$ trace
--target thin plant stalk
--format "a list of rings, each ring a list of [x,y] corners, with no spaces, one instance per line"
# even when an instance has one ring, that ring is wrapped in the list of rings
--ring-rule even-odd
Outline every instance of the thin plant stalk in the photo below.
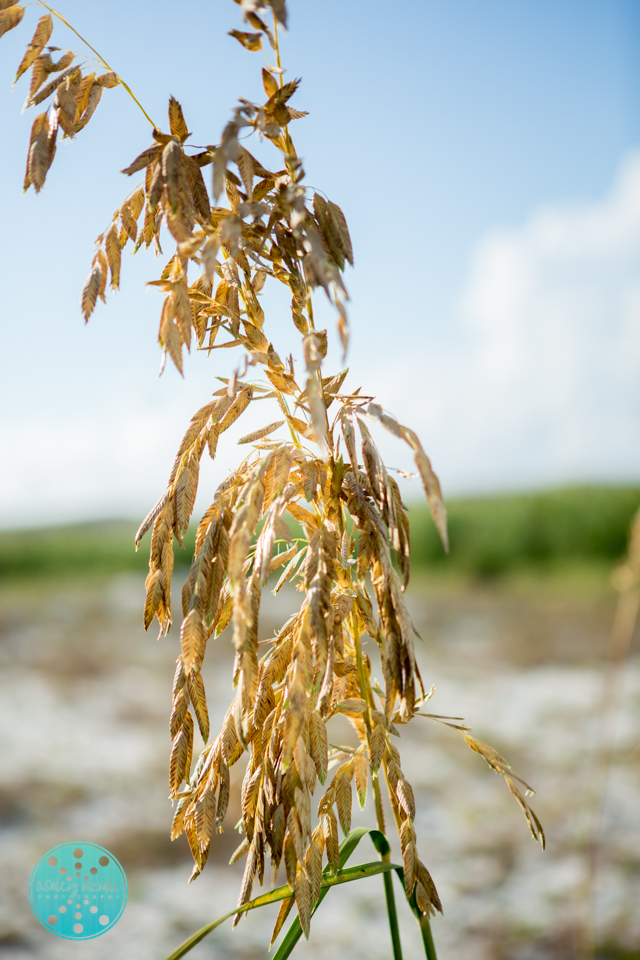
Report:
[[[593,771],[590,778],[595,784],[584,834],[585,866],[584,876],[578,892],[579,903],[583,916],[577,923],[576,942],[577,953],[581,960],[594,960],[596,953],[596,900],[598,871],[601,854],[600,836],[609,780],[614,759],[617,721],[624,675],[630,653],[640,609],[640,511],[638,511],[632,524],[627,555],[624,564],[615,571],[612,580],[615,588],[620,591],[611,631],[601,697],[596,723],[599,739],[593,762]]]
[[[80,39],[96,56],[101,64],[108,70],[114,72],[117,77],[119,82],[134,101],[150,124],[155,129],[155,124],[128,85],[112,68],[96,49],[55,9],[51,7],[43,0],[36,1],[58,19]]]
[[[368,743],[370,744],[372,731],[370,714],[371,704],[371,694],[370,687],[365,674],[357,616],[353,615],[351,619],[351,625],[361,694],[367,705],[364,715]],[[383,880],[387,913],[392,944],[394,960],[402,960],[402,952],[401,943],[392,877],[391,873],[383,873]],[[380,832],[385,835],[385,822],[379,783],[378,774],[372,772],[372,784],[374,795],[377,825]],[[381,860],[385,862],[390,862],[390,851],[380,854]]]

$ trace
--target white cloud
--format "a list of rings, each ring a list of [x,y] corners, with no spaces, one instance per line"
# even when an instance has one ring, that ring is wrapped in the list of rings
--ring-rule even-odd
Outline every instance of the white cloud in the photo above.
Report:
[[[386,387],[378,393],[386,406],[419,431],[447,490],[501,489],[571,481],[640,479],[640,151],[623,162],[610,192],[601,202],[556,204],[540,208],[521,228],[494,230],[483,237],[474,251],[467,284],[460,302],[455,347],[447,351],[426,349],[423,358],[405,354],[378,372]]]
[[[0,527],[19,527],[108,517],[143,518],[163,492],[177,448],[193,413],[210,399],[211,386],[200,373],[185,383],[153,384],[147,389],[133,386],[115,401],[112,381],[101,384],[101,393],[88,408],[81,403],[71,409],[55,396],[37,418],[31,415],[0,423],[0,447],[3,462],[11,467],[0,472]],[[201,474],[201,494],[196,509],[205,510],[216,487],[249,450],[235,445],[239,434],[222,436],[215,464],[205,454]],[[246,434],[264,424],[264,411],[248,409],[239,425]]]

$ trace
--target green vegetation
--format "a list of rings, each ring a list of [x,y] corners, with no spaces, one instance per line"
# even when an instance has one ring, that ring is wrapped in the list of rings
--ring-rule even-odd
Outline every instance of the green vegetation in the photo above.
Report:
[[[631,520],[640,503],[640,487],[573,487],[535,493],[455,499],[447,503],[451,546],[450,556],[444,555],[427,508],[417,504],[410,506],[413,567],[453,571],[479,577],[499,577],[518,569],[545,569],[577,564],[611,565],[624,555]],[[147,550],[134,551],[135,522],[111,521],[99,523],[63,526],[44,529],[7,531],[0,533],[0,573],[1,577],[51,576],[100,572],[136,571],[146,573],[148,562]],[[176,562],[187,564],[192,560],[194,535],[187,534],[184,551],[177,552]]]
[[[148,549],[143,549],[135,553],[134,541],[137,524],[132,521],[113,521],[58,526],[49,528],[5,531],[0,533],[0,577],[51,577],[100,573],[135,571],[145,575],[148,567]],[[184,564],[190,562],[192,556],[195,536],[195,532],[185,538]]]
[[[579,564],[608,565],[624,557],[631,521],[640,504],[640,487],[581,486],[556,489],[540,492],[452,500],[447,505],[451,550],[449,558],[443,556],[425,509],[414,507],[410,510],[413,566],[418,568],[451,566],[464,573],[481,577],[498,577],[522,568],[541,569]]]

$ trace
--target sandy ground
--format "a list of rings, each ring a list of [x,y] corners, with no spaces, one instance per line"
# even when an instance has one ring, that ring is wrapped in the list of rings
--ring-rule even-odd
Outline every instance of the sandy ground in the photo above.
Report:
[[[189,886],[190,860],[184,837],[172,844],[168,837],[172,811],[167,799],[168,711],[179,632],[158,643],[139,626],[144,585],[136,575],[111,580],[5,585],[0,599],[0,956],[17,960],[39,957],[55,960],[161,960],[198,927],[234,907],[242,869],[225,865],[237,842],[237,781],[226,828],[201,878]],[[450,730],[418,717],[399,740],[404,771],[416,790],[419,851],[433,874],[446,912],[432,924],[440,960],[562,960],[581,956],[579,933],[588,908],[584,846],[591,801],[599,781],[592,759],[599,732],[598,706],[614,598],[601,589],[533,588],[529,585],[459,587],[427,582],[412,587],[409,601],[425,642],[417,654],[426,685],[436,685],[432,712],[464,716],[476,735],[496,747],[537,791],[531,802],[547,831],[548,849],[544,854],[530,837],[523,817],[503,782]],[[618,960],[640,957],[640,663],[632,658],[627,668],[620,704],[614,758],[601,824],[596,897],[597,957]],[[26,893],[32,867],[49,847],[68,840],[91,841],[107,846],[121,860],[129,880],[129,901],[121,921],[103,937],[71,944],[46,932],[32,914]],[[298,946],[296,956],[318,960],[337,956],[382,960],[391,957],[381,880],[374,878],[330,892],[312,926],[311,940]],[[223,925],[193,950],[192,958],[263,958],[278,907],[269,907],[244,919],[236,930]],[[203,670],[214,731],[232,697],[230,646],[224,639],[209,653]],[[400,902],[401,928],[406,960],[423,953],[416,924]],[[263,633],[282,621],[300,596],[292,593],[263,607]],[[353,821],[373,824],[370,806]],[[375,859],[369,847],[360,859]]]

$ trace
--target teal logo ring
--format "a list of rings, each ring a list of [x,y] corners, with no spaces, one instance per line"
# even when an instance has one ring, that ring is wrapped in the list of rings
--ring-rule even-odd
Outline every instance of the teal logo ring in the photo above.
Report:
[[[29,898],[34,913],[41,924],[56,936],[67,939],[84,940],[100,936],[112,928],[120,918],[125,908],[128,894],[127,880],[123,868],[110,851],[95,843],[69,842],[54,847],[44,854],[33,870],[29,886]]]

